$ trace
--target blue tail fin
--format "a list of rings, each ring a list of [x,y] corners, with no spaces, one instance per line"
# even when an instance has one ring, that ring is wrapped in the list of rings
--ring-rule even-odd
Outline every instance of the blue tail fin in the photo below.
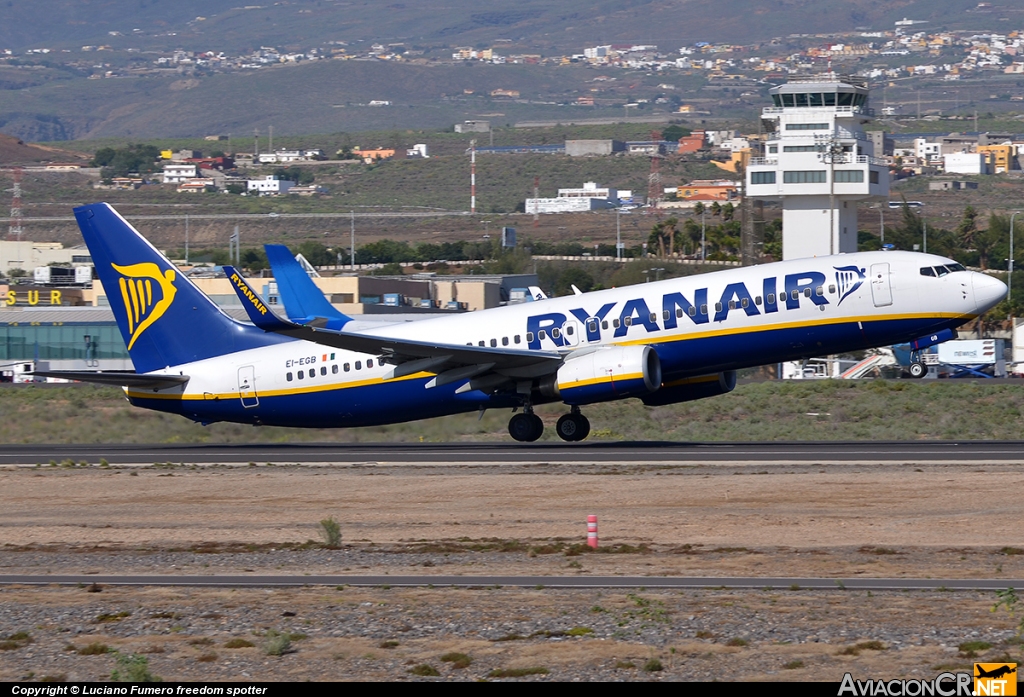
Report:
[[[294,322],[304,324],[321,320],[327,320],[326,327],[332,329],[341,329],[351,318],[335,309],[313,282],[285,245],[268,245],[264,247],[276,281],[280,297],[284,304],[288,318]]]
[[[283,339],[236,321],[228,316],[179,271],[108,204],[100,203],[74,208],[75,215],[134,365],[137,372],[146,372],[247,349],[278,343]]]

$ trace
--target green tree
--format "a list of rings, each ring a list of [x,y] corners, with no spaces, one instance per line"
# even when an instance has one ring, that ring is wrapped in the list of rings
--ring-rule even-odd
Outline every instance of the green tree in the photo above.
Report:
[[[974,237],[977,231],[977,218],[978,214],[972,205],[967,205],[964,209],[961,220],[956,229],[956,233],[959,238],[961,246],[966,250],[972,250],[975,244]]]

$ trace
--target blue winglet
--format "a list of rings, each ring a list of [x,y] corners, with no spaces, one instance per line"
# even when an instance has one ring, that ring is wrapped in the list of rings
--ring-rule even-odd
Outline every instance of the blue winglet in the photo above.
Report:
[[[278,293],[285,307],[288,319],[294,322],[305,324],[319,319],[326,320],[325,327],[332,329],[342,329],[351,318],[338,311],[327,299],[322,292],[312,281],[286,246],[266,244],[264,248],[278,286]]]
[[[223,269],[232,286],[242,303],[250,319],[255,326],[269,332],[279,331],[295,327],[295,325],[280,319],[267,306],[259,295],[242,277],[233,266],[224,266]]]

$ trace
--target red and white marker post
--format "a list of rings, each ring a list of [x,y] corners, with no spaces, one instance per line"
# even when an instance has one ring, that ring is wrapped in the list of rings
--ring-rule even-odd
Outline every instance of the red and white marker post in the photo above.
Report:
[[[598,530],[597,515],[588,515],[587,522],[587,545],[594,549],[598,548],[599,541],[598,538]]]

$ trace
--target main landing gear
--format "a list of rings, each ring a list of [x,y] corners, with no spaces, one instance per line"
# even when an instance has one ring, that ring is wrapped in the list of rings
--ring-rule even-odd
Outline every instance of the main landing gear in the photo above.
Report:
[[[516,414],[510,419],[508,429],[511,436],[514,440],[521,442],[533,442],[539,439],[543,433],[544,426],[540,418],[533,413],[531,406],[526,406],[524,412]],[[573,406],[570,413],[559,418],[556,425],[556,431],[560,439],[571,442],[583,441],[590,433],[590,422],[580,411],[579,406]]]
[[[590,425],[589,421],[585,416],[581,414],[578,406],[573,406],[570,413],[560,417],[556,425],[556,432],[561,439],[571,442],[576,442],[584,440],[590,434]]]
[[[508,429],[511,436],[514,440],[521,442],[533,442],[539,439],[543,432],[544,426],[540,418],[534,414],[531,407],[527,406],[525,412],[515,414],[509,421]]]

